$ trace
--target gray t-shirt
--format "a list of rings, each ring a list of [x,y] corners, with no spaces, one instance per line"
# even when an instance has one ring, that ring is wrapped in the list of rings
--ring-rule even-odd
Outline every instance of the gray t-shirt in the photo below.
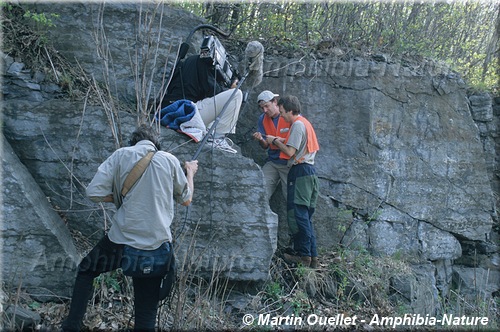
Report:
[[[314,159],[317,152],[308,153],[307,148],[307,135],[306,128],[305,124],[301,121],[295,121],[291,126],[290,130],[290,134],[287,142],[287,146],[291,146],[297,150],[294,156],[289,159],[288,164],[289,167],[301,163],[306,163],[314,165]]]

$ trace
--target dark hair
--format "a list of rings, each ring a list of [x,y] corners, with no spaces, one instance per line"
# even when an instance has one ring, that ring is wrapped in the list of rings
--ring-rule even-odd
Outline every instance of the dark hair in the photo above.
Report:
[[[282,105],[286,112],[290,112],[291,111],[293,115],[297,115],[301,113],[301,105],[299,99],[295,96],[291,95],[288,95],[281,97],[279,101],[278,102],[278,106]]]
[[[142,140],[148,140],[152,142],[156,147],[159,150],[161,150],[160,143],[160,136],[156,128],[146,124],[141,124],[136,129],[131,135],[131,137],[129,141],[130,146],[133,146]]]

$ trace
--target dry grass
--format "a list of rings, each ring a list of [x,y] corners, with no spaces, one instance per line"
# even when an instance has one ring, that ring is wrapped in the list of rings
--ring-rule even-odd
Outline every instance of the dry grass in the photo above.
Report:
[[[288,266],[279,256],[274,256],[270,270],[271,279],[254,287],[245,292],[236,284],[220,277],[217,266],[213,266],[214,272],[211,278],[200,278],[185,257],[176,257],[180,267],[176,285],[170,298],[162,302],[158,311],[157,327],[162,330],[232,330],[244,328],[250,330],[262,330],[262,326],[251,325],[247,327],[241,323],[243,315],[250,314],[256,317],[260,314],[275,316],[286,316],[305,317],[312,314],[328,318],[342,313],[347,317],[357,316],[359,320],[364,319],[368,321],[376,314],[387,316],[402,316],[400,304],[392,303],[389,296],[391,292],[389,281],[392,277],[411,274],[412,270],[406,262],[386,257],[377,258],[364,253],[345,251],[340,254],[336,251],[330,251],[321,256],[320,267],[315,270],[298,266]],[[95,289],[84,320],[86,328],[93,331],[120,330],[133,327],[133,292],[131,280],[118,270],[113,272],[104,274],[95,280]],[[42,318],[35,330],[41,331],[50,330],[59,327],[68,310],[68,303],[38,303],[28,294],[22,291],[7,292],[3,305],[16,303],[21,307],[37,313]],[[475,316],[482,315],[490,317],[489,328],[497,327],[499,322],[497,306],[490,305],[485,312],[485,303],[467,303],[468,310],[472,308]],[[4,328],[12,327],[12,317],[4,319]],[[448,311],[457,315],[466,313],[461,310],[452,310],[450,301]],[[318,330],[319,326],[301,326],[301,329]],[[235,296],[241,301],[240,305],[235,305],[233,301]],[[455,308],[465,305],[462,298]],[[375,329],[372,325],[366,328]]]

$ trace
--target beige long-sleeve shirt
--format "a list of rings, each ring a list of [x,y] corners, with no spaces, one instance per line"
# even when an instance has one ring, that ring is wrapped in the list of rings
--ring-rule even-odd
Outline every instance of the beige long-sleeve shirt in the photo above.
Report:
[[[117,210],[113,218],[113,223],[108,233],[109,239],[115,243],[126,244],[135,248],[150,250],[158,248],[164,241],[172,241],[170,226],[174,217],[175,202],[182,204],[190,199],[191,194],[186,177],[178,159],[171,154],[163,151],[157,151],[143,175],[130,190]],[[97,172],[86,190],[87,196],[95,202],[99,202],[112,193],[115,198],[115,205],[126,177],[135,164],[150,151],[157,150],[152,142],[143,139],[134,146],[117,149],[106,161],[100,165]]]

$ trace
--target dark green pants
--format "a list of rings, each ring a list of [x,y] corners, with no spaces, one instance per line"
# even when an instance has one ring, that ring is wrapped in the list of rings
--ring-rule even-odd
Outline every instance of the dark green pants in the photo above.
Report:
[[[319,190],[319,182],[313,165],[304,163],[292,166],[288,174],[287,185],[287,218],[294,245],[294,250],[301,256],[317,257],[316,239],[312,221],[312,217],[315,211]]]

